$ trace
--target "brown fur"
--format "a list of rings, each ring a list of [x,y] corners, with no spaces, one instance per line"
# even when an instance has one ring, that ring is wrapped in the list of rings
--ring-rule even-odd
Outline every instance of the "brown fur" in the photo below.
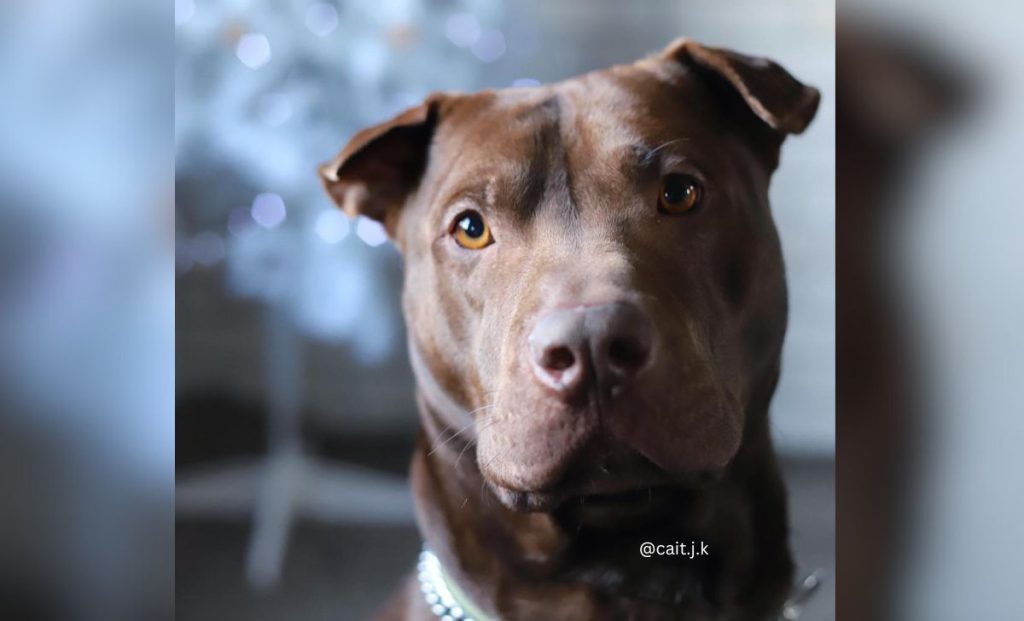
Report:
[[[781,253],[766,194],[784,136],[802,131],[815,113],[819,96],[773,63],[680,40],[658,55],[553,85],[467,94],[439,94],[388,122],[360,133],[322,173],[327,190],[346,211],[382,220],[405,258],[404,308],[417,375],[423,428],[411,470],[421,532],[452,578],[482,609],[501,619],[773,619],[792,582],[784,491],[766,423],[786,324],[786,297]],[[650,361],[612,398],[594,389],[583,399],[558,398],[537,381],[526,344],[539,319],[556,309],[584,308],[624,301],[644,314],[656,333]],[[674,173],[690,174],[704,183],[703,202],[689,214],[667,215],[657,209],[662,176]],[[485,215],[496,243],[478,252],[459,248],[450,236],[452,218],[469,207]],[[706,540],[712,553],[703,559],[641,558],[639,544]],[[388,607],[383,619],[431,618],[412,584]],[[635,490],[649,493],[647,504],[632,512],[595,505],[593,499]]]

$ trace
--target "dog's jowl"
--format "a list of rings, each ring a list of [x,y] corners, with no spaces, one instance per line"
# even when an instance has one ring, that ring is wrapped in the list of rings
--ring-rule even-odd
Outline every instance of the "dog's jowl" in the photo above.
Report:
[[[776,619],[792,584],[785,496],[769,435],[767,412],[777,380],[787,312],[783,262],[767,195],[785,136],[803,131],[815,114],[820,95],[772,62],[679,39],[660,54],[551,85],[463,94],[438,93],[386,123],[361,131],[321,173],[325,188],[346,212],[381,220],[405,259],[403,302],[423,428],[411,470],[418,520],[426,544],[419,570],[381,614],[387,619],[469,618],[519,620],[674,619],[746,621]]]

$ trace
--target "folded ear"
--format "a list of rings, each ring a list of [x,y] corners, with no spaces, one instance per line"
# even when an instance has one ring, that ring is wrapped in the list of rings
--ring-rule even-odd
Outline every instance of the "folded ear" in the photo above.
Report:
[[[751,57],[727,50],[705,46],[682,37],[670,44],[663,53],[663,57],[716,74],[733,90],[740,95],[748,107],[757,117],[771,128],[783,134],[799,134],[806,128],[815,115],[820,99],[819,91],[800,82],[779,65],[765,58]]]
[[[320,167],[319,172],[324,187],[333,200],[350,216],[363,215],[381,222],[393,234],[396,215],[408,196],[417,186],[426,166],[430,145],[439,114],[439,105],[444,96],[436,93],[420,104],[405,111],[385,122],[358,132],[333,161]]]

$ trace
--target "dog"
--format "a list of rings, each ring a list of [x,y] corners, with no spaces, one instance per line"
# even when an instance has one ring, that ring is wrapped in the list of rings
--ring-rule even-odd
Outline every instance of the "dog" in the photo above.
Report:
[[[319,173],[326,191],[345,212],[381,221],[405,260],[402,303],[422,425],[410,472],[418,524],[426,544],[420,566],[379,616],[382,620],[473,619],[537,620],[678,619],[710,621],[775,619],[792,587],[794,568],[789,549],[785,491],[770,438],[767,411],[777,382],[787,317],[787,298],[780,244],[768,203],[768,186],[786,136],[802,132],[814,117],[821,96],[773,62],[679,38],[659,54],[550,85],[485,91],[473,94],[437,93],[385,123],[363,130]],[[678,554],[642,554],[642,544],[650,544]]]

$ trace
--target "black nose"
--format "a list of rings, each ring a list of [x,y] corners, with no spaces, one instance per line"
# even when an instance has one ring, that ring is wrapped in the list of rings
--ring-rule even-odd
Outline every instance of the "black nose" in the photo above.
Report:
[[[602,398],[616,397],[649,361],[653,344],[653,332],[648,316],[636,305],[626,301],[596,306],[583,306],[552,311],[542,317],[528,337],[534,375],[544,384],[566,399],[574,397],[594,387]]]

